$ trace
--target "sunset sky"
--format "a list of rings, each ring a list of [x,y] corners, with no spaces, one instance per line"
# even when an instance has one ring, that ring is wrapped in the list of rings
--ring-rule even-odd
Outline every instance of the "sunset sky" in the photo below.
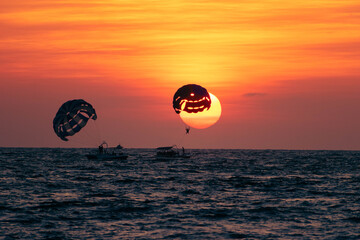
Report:
[[[210,0],[139,0],[135,1],[113,0],[102,1],[13,0],[0,2],[0,147],[94,147],[103,139],[113,146],[120,144],[126,147],[157,147],[175,144],[189,148],[316,149],[339,149],[360,150],[360,2],[356,0],[336,1],[326,0],[298,1],[270,0],[266,1]],[[222,105],[222,116],[216,124],[208,128],[199,130],[193,129],[186,136],[184,124],[172,108],[172,97],[179,87],[192,83],[199,84],[218,97]],[[80,98],[90,102],[97,111],[98,119],[95,123],[89,121],[86,131],[68,142],[61,141],[52,130],[52,121],[61,104],[68,100]]]

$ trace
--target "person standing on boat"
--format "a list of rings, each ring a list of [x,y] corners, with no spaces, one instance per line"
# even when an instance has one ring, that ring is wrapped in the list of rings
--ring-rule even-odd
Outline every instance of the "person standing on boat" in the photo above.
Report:
[[[99,154],[103,154],[103,145],[102,143],[99,147]]]

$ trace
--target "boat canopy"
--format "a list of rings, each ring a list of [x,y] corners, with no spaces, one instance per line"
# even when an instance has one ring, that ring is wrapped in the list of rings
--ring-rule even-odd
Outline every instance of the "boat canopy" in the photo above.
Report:
[[[174,146],[160,147],[157,148],[157,150],[169,150],[177,146],[175,146],[174,144]]]

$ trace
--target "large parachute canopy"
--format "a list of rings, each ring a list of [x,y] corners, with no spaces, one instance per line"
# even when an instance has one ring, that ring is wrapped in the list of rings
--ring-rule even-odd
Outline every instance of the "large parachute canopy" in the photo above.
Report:
[[[68,141],[67,136],[71,136],[75,134],[81,130],[87,123],[89,119],[97,120],[97,116],[95,110],[91,104],[81,99],[74,99],[76,100],[71,100],[64,103],[59,109],[53,121],[53,128],[58,137],[65,141]]]
[[[204,111],[205,109],[209,109],[211,105],[211,99],[209,94],[207,90],[201,86],[200,85],[192,84],[187,84],[189,85],[185,85],[178,89],[173,98],[173,107],[176,113],[180,114],[181,111],[185,111],[189,113],[195,113]]]

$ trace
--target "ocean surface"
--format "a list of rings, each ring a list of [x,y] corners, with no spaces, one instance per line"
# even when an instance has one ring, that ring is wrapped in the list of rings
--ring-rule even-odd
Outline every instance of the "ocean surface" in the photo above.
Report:
[[[125,149],[129,156],[128,160],[113,160],[109,161],[89,160],[84,156],[90,149],[0,148],[0,239],[243,239],[360,239],[360,151],[293,151],[271,150],[190,150],[193,155],[191,159],[155,160],[155,149]]]

